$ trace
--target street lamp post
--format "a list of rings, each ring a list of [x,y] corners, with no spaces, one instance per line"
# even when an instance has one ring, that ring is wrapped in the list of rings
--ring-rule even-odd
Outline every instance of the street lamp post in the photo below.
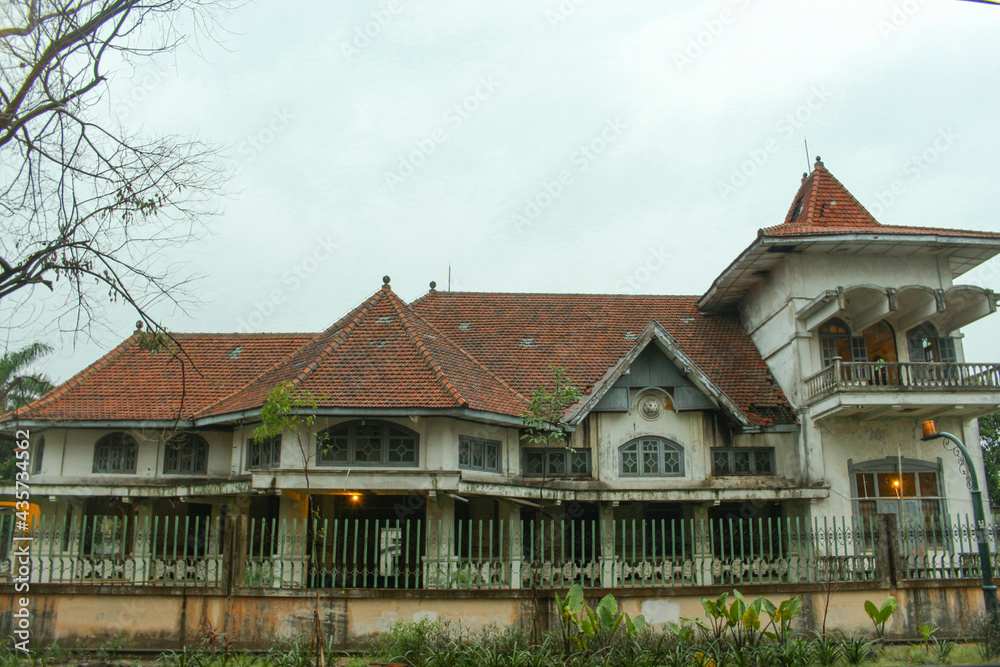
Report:
[[[923,434],[922,441],[927,441],[939,438],[944,438],[954,443],[964,457],[971,482],[971,492],[973,504],[973,513],[976,524],[976,530],[982,577],[982,588],[987,615],[991,622],[997,621],[998,608],[997,587],[993,582],[993,571],[990,553],[986,538],[986,522],[982,498],[982,491],[979,486],[977,472],[971,457],[963,443],[956,437],[950,433],[937,431],[933,420],[923,421],[922,428]]]

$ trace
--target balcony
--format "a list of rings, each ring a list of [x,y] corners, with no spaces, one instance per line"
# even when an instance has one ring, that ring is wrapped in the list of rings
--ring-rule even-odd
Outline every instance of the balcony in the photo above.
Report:
[[[875,408],[880,415],[890,410],[921,417],[948,412],[958,415],[973,416],[994,411],[1000,398],[1000,364],[991,363],[885,362],[845,362],[835,359],[833,364],[806,379],[804,383],[805,403],[813,405],[824,403],[831,398],[839,398],[835,403],[824,407],[823,416],[837,412],[843,415],[845,408],[853,408],[852,413]]]

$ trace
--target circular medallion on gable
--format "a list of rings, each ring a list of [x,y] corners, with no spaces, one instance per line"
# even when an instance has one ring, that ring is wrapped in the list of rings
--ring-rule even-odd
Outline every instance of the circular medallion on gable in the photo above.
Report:
[[[638,408],[639,413],[644,419],[652,421],[657,419],[662,415],[664,406],[660,397],[652,394],[648,394],[640,398]]]

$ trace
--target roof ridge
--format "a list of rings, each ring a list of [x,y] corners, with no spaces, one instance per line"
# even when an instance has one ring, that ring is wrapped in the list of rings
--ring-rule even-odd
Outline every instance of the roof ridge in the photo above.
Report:
[[[0,420],[7,416],[19,417],[22,412],[27,413],[34,409],[42,407],[54,401],[74,387],[82,384],[83,380],[105,366],[122,353],[138,338],[137,334],[133,333],[114,348],[87,367],[77,373],[67,380],[34,401],[0,416]]]
[[[415,333],[412,325],[405,311],[408,310],[408,305],[388,289],[390,295],[389,302],[396,310],[404,327],[411,340],[417,347],[425,362],[441,384],[452,396],[461,407],[469,405],[468,401],[464,398],[455,386],[448,380],[440,366],[424,343]],[[410,312],[412,316],[424,322],[416,313]]]
[[[866,214],[871,221],[876,226],[883,226],[853,194],[842,182],[827,169],[825,167],[822,162],[817,159],[818,167],[837,185],[843,190],[855,205],[859,207],[864,214]]]
[[[468,351],[443,332],[431,322],[422,317],[414,311],[411,304],[405,304],[407,309],[416,317],[425,324],[438,335],[459,351],[477,366],[515,395],[528,403],[529,399],[512,387],[504,380],[498,376],[495,372],[480,361]]]
[[[327,333],[332,329],[334,330],[334,338],[332,342],[342,343],[335,338],[349,328],[353,328],[365,310],[365,306],[380,294],[382,290],[378,292],[365,300],[325,330],[315,334],[306,342],[279,359],[252,379],[238,387],[228,394],[209,404],[194,414],[194,416],[209,414],[212,409],[219,405],[248,390],[267,375],[284,365],[288,360]],[[291,381],[295,385],[300,384],[308,367]],[[332,350],[329,344],[320,354],[325,358]],[[335,328],[353,314],[356,315],[346,325]]]
[[[292,385],[296,386],[302,383],[310,373],[318,367],[322,360],[329,356],[331,352],[341,345],[369,311],[380,301],[386,289],[381,289],[355,308],[356,314],[350,321],[335,331],[330,341],[308,365],[295,377],[291,381]]]

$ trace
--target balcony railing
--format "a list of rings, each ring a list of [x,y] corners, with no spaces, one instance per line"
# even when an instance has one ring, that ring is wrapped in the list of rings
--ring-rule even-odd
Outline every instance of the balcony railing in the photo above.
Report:
[[[845,362],[835,359],[833,364],[805,380],[808,401],[837,391],[898,391],[902,390],[925,391],[997,391],[1000,387],[1000,364],[927,362],[921,363],[897,362]]]

